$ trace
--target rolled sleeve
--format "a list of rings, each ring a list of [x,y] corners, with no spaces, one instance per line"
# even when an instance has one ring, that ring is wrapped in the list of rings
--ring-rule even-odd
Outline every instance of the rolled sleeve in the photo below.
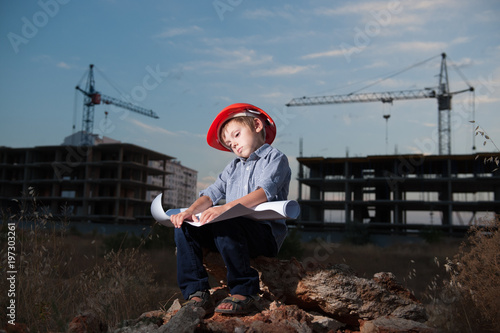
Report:
[[[259,172],[260,174],[256,183],[256,186],[262,188],[265,192],[268,201],[282,200],[288,196],[288,186],[291,176],[291,172],[287,157],[280,153],[278,154],[270,154],[268,157],[268,161]]]
[[[215,205],[221,200],[226,198],[227,187],[228,181],[228,175],[231,174],[231,171],[234,167],[234,163],[229,163],[225,168],[221,174],[219,174],[215,182],[205,189],[200,191],[199,194],[200,197],[204,195],[209,197],[214,205]]]

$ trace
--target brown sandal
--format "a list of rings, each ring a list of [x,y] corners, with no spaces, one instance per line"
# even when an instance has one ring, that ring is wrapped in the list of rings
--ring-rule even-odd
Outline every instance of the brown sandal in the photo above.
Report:
[[[260,310],[257,303],[260,298],[258,295],[251,295],[246,297],[243,301],[239,299],[231,296],[227,297],[220,302],[219,305],[225,303],[229,303],[233,306],[228,309],[221,309],[217,307],[214,312],[233,315],[246,314],[256,310]]]
[[[182,306],[200,307],[204,309],[207,313],[212,313],[214,310],[214,304],[213,302],[209,291],[197,291],[189,296],[188,301],[183,304]],[[197,297],[201,298],[201,301],[197,301],[192,298]]]

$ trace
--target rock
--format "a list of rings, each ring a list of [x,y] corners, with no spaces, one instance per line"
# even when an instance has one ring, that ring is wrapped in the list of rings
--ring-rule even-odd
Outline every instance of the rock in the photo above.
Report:
[[[13,324],[6,323],[8,324],[5,324],[5,330],[0,330],[0,333],[26,333],[30,332],[30,330],[26,324],[22,323],[17,323],[17,322]]]
[[[409,332],[416,333],[438,333],[438,330],[430,327],[422,323],[396,317],[392,316],[385,316],[369,321],[362,322],[360,329],[360,333],[405,333]]]
[[[389,316],[421,322],[427,321],[427,315],[424,307],[411,292],[398,283],[393,273],[384,272],[375,274],[373,280],[359,277],[349,266],[343,264],[326,267],[318,265],[308,265],[307,270],[297,259],[285,260],[279,260],[275,258],[260,257],[252,260],[252,266],[259,271],[262,289],[271,301],[276,300],[286,304],[294,304],[305,310],[320,312],[343,323],[358,327],[358,320],[371,320],[384,316]],[[224,281],[226,272],[220,254],[208,253],[205,258],[205,265],[210,274],[216,274],[217,279]]]
[[[312,318],[313,331],[319,333],[326,332],[335,332],[339,329],[345,326],[346,325],[334,319],[321,315],[317,313],[310,313],[313,319]]]
[[[113,333],[154,333],[158,332],[158,328],[169,321],[171,317],[167,315],[169,314],[161,310],[157,310],[148,312],[142,314],[138,319],[125,321],[122,326],[114,331]]]
[[[167,311],[167,313],[169,313],[180,310],[182,306],[179,300],[180,299],[175,299],[170,307]]]
[[[75,317],[70,323],[68,327],[68,333],[76,333],[97,332],[95,333],[102,332],[108,332],[108,327],[106,323],[95,315],[94,313],[89,311],[90,312],[85,312]]]
[[[313,262],[305,266],[295,259],[287,260],[259,257],[251,261],[253,267],[259,272],[262,294],[259,304],[263,310],[243,316],[229,316],[216,313],[208,317],[202,308],[182,307],[177,299],[167,311],[153,311],[145,313],[136,320],[128,322],[125,327],[119,329],[114,333],[150,332],[154,333],[179,332],[280,332],[327,333],[340,331],[370,333],[374,332],[385,333],[413,332],[418,333],[436,333],[434,329],[422,324],[427,318],[425,309],[412,293],[401,285],[393,274],[388,272],[376,273],[372,279],[361,278],[348,266],[343,264],[326,267]],[[217,304],[229,294],[228,288],[224,284],[226,270],[219,254],[207,253],[204,263],[209,273],[221,281],[223,285],[211,290],[213,300]],[[82,315],[73,320],[70,332],[85,332],[75,327],[77,323],[84,322],[97,328],[92,331],[99,332],[103,331],[98,319]]]
[[[159,327],[153,323],[148,323],[142,322],[134,325],[123,327],[114,331],[114,333],[158,333],[159,331]]]
[[[367,320],[374,319],[382,316],[391,315],[409,320],[424,321],[428,319],[424,306],[406,297],[402,297],[372,280],[357,277],[343,267],[333,266],[328,269],[311,272],[301,279],[296,290],[297,297],[311,308],[318,309],[338,320],[352,325],[360,319]]]
[[[386,289],[404,298],[407,298],[415,302],[420,303],[420,301],[407,289],[402,286],[397,280],[394,274],[390,272],[382,272],[374,274],[373,280],[380,285]]]
[[[210,318],[204,320],[199,327],[200,331],[207,332],[252,332],[287,333],[285,332],[313,333],[312,317],[304,311],[293,305],[282,305],[276,307],[271,310],[265,310],[260,313],[247,316],[225,316],[221,314],[216,314]]]
[[[165,325],[161,326],[158,332],[161,333],[190,333],[194,332],[196,328],[206,313],[204,309],[200,307],[193,307],[187,306],[180,309]]]

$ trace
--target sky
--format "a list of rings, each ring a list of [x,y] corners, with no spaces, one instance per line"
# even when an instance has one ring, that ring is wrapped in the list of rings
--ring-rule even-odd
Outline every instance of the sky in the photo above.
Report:
[[[0,146],[27,147],[62,144],[65,137],[82,128],[83,95],[74,89],[86,84],[89,65],[94,64],[95,87],[100,93],[127,101],[156,112],[160,118],[154,119],[110,105],[95,106],[94,133],[147,148],[177,158],[183,165],[198,171],[198,189],[208,186],[234,155],[208,147],[205,134],[218,112],[232,103],[251,103],[267,111],[277,123],[278,133],[273,145],[288,156],[293,173],[289,199],[297,197],[297,156],[337,157],[416,153],[438,154],[438,113],[436,99],[396,101],[391,105],[377,102],[298,107],[285,107],[293,97],[335,95],[434,88],[438,85],[442,52],[446,53],[450,90],[458,91],[473,87],[476,91],[457,94],[453,97],[451,146],[453,154],[471,154],[475,151],[498,151],[495,145],[500,146],[500,2],[495,0],[361,1],[294,0],[290,1],[235,0],[193,1],[40,0],[40,1],[0,1]],[[488,134],[490,141],[474,135],[477,126]]]

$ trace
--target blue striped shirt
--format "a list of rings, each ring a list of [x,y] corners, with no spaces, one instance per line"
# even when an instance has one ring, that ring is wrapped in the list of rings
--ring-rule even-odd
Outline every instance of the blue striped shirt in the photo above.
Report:
[[[268,144],[264,144],[246,159],[237,157],[227,165],[214,183],[204,190],[200,191],[200,196],[209,196],[215,206],[222,198],[229,202],[240,198],[260,188],[264,190],[268,201],[274,201],[287,200],[289,189],[289,185],[291,178],[291,171],[286,155]],[[274,220],[270,221],[258,221],[270,226],[278,248],[280,248],[287,234],[287,229],[285,220]]]

